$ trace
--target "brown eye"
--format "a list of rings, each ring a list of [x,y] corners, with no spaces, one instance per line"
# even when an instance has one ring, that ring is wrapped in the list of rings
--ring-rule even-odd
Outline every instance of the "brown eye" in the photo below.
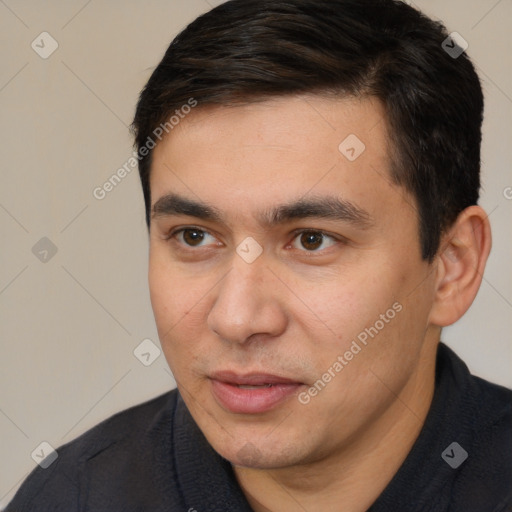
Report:
[[[322,233],[314,232],[303,232],[300,238],[300,242],[303,247],[308,250],[313,251],[318,249],[323,244],[324,237]]]
[[[197,246],[201,244],[205,237],[205,233],[203,231],[196,229],[185,229],[182,231],[182,235],[184,242],[188,245],[193,246]]]
[[[320,252],[320,250],[326,249],[337,242],[335,238],[320,231],[315,231],[307,230],[298,233],[293,243],[296,248],[308,251],[309,252]]]

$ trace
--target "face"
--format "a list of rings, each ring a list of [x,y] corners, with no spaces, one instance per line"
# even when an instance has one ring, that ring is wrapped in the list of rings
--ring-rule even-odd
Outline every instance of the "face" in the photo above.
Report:
[[[389,140],[383,107],[374,99],[328,99],[315,96],[297,96],[230,108],[198,108],[187,116],[154,150],[150,181],[152,200],[149,280],[152,304],[163,350],[189,411],[215,450],[236,465],[259,468],[281,468],[318,461],[346,448],[359,435],[377,423],[418,372],[420,358],[429,332],[429,313],[432,306],[434,282],[430,266],[421,259],[417,216],[413,198],[390,180]]]

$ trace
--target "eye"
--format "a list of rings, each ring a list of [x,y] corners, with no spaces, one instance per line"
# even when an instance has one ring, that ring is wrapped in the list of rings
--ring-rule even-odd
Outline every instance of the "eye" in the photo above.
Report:
[[[333,245],[335,245],[336,241],[333,237],[320,231],[308,230],[306,231],[302,231],[297,234],[292,244],[296,248],[301,248],[296,245],[299,244],[303,248],[310,252],[317,252],[322,249],[325,249]]]
[[[205,231],[197,228],[190,227],[177,230],[170,234],[169,238],[175,238],[182,244],[191,247],[197,247],[207,245],[210,243],[215,243],[216,239],[211,235]]]

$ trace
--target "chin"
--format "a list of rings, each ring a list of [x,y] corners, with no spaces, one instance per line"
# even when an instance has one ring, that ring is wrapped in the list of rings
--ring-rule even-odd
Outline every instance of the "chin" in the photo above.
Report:
[[[300,454],[296,443],[286,443],[281,440],[275,440],[271,442],[263,437],[260,441],[254,438],[250,441],[233,441],[233,438],[223,446],[213,446],[218,453],[234,465],[248,468],[259,469],[275,469],[292,466],[302,463],[304,457]]]

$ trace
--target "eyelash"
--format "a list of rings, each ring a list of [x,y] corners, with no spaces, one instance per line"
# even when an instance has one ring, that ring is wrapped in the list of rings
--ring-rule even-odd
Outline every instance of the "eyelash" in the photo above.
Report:
[[[327,238],[338,244],[346,243],[346,240],[338,236],[332,235],[322,230],[317,230],[309,228],[307,229],[300,229],[296,230],[292,233],[293,237],[291,241],[288,245],[292,244],[300,235],[308,233],[319,234],[323,237]],[[171,240],[181,233],[190,230],[194,230],[213,236],[209,231],[195,226],[184,226],[186,227],[179,228],[172,231],[165,237],[165,240]],[[327,249],[307,251],[305,248],[302,252],[309,254],[321,253]],[[186,247],[186,250],[195,250],[194,246],[184,245],[180,242],[176,242],[180,245]]]

